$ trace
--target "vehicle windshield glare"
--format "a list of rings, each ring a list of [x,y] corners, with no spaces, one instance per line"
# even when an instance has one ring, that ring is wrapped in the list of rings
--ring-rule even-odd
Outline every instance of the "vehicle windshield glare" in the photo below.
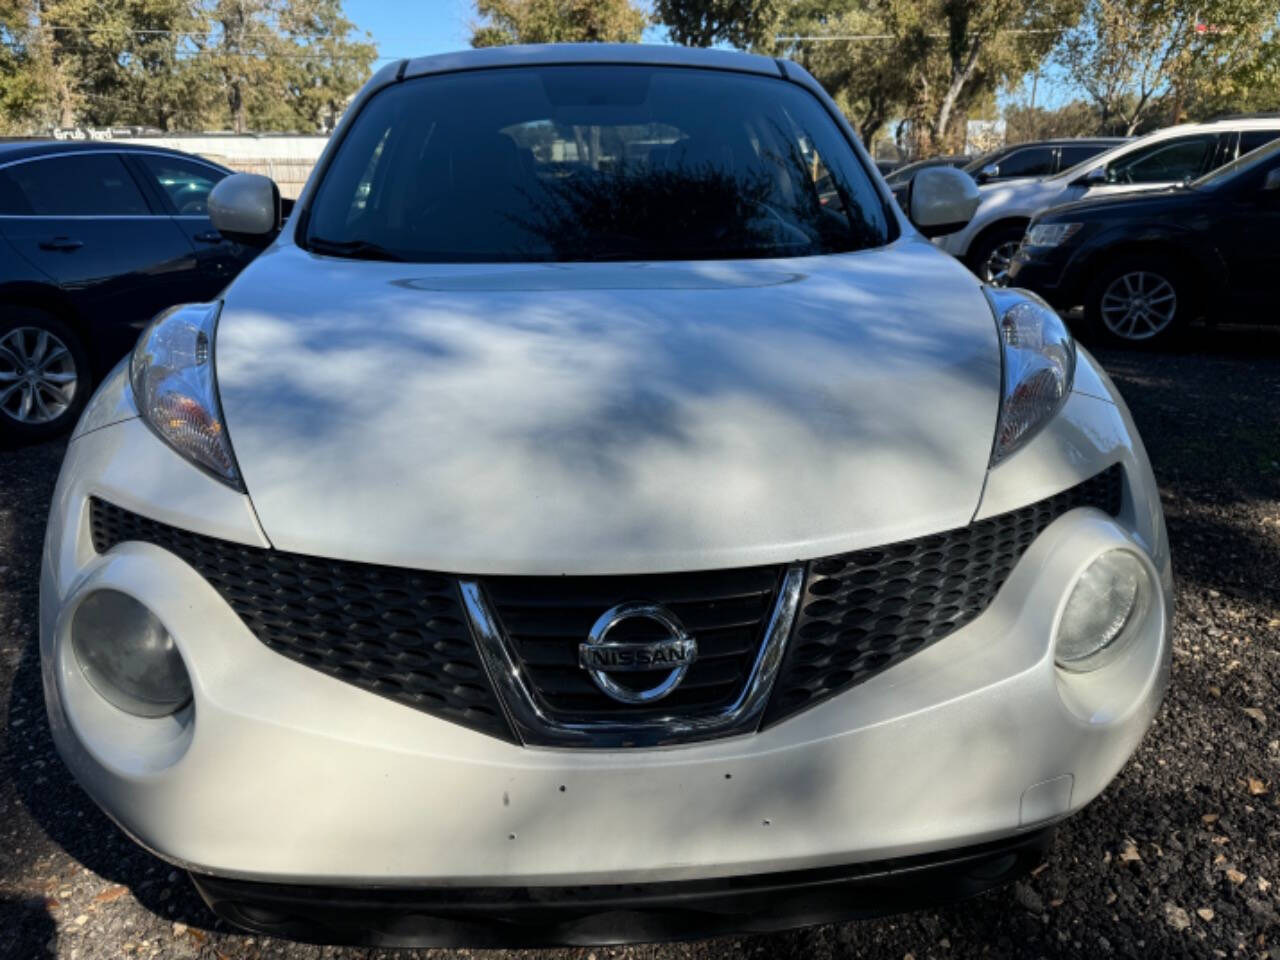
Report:
[[[586,65],[493,69],[411,79],[377,93],[357,116],[317,189],[302,244],[321,254],[422,262],[653,260],[797,256],[838,253],[882,245],[894,238],[895,224],[862,164],[820,101],[802,87],[780,79],[726,71],[663,67]]]

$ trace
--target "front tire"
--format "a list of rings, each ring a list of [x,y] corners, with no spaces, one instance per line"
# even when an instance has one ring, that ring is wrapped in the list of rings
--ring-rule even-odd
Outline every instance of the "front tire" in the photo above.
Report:
[[[73,427],[90,395],[92,385],[89,358],[78,336],[60,319],[42,310],[26,307],[0,307],[0,436],[23,442],[34,442],[60,435]]]
[[[1014,256],[1017,252],[1025,232],[1025,225],[1011,225],[990,232],[979,238],[970,251],[968,258],[968,266],[983,282],[996,286],[1006,286],[1009,280],[1008,273]]]
[[[1132,346],[1165,345],[1175,340],[1198,311],[1196,291],[1192,281],[1170,261],[1155,257],[1129,258],[1102,270],[1089,288],[1085,302],[1085,316],[1089,330],[1099,341]]]

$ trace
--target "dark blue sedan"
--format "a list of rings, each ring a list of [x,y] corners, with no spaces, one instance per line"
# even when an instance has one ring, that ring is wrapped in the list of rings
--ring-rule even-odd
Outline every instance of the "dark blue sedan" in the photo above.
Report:
[[[258,250],[223,238],[211,225],[205,205],[210,189],[231,170],[177,151],[118,142],[14,141],[0,144],[0,435],[29,441],[60,433],[73,425],[95,382],[131,348],[140,330],[163,308],[180,302],[210,300],[251,260]]]

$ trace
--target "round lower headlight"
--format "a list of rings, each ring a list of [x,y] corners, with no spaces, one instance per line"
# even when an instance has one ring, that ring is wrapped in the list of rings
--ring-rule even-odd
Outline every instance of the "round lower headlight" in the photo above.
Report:
[[[1125,650],[1135,634],[1151,602],[1151,581],[1145,567],[1130,551],[1115,548],[1097,557],[1078,578],[1070,594],[1059,623],[1055,648],[1055,661],[1064,669],[1079,672],[1095,670],[1113,661]]]
[[[190,679],[180,654],[169,633],[150,610],[132,597],[119,591],[105,589],[92,592],[81,602],[72,619],[71,634],[74,651],[82,672],[96,691],[114,706],[133,715],[151,718],[169,716],[191,700]]]

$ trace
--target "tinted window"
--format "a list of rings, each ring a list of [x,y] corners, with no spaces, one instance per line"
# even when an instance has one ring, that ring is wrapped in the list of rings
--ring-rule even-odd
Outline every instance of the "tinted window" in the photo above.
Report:
[[[1280,130],[1253,130],[1241,132],[1238,154],[1242,156],[1271,142],[1280,137]]]
[[[1178,182],[1198,176],[1206,165],[1216,143],[1215,135],[1205,135],[1162,142],[1113,160],[1107,169],[1108,181],[1114,183],[1135,183]]]
[[[1015,151],[998,162],[998,178],[1037,176],[1047,175],[1053,172],[1053,156],[1051,148],[1043,147],[1041,148],[1031,148]]]
[[[307,242],[369,245],[359,255],[385,255],[417,261],[561,261],[786,256],[841,252],[885,243],[892,235],[886,211],[866,172],[822,105],[802,88],[778,79],[717,71],[635,66],[559,66],[470,72],[407,81],[379,92],[356,118],[315,196]]]
[[[162,155],[140,155],[139,158],[162,190],[168,197],[176,213],[182,215],[205,215],[207,211],[207,198],[214,185],[225,176],[221,172],[199,163]]]
[[[1078,164],[1100,153],[1108,147],[1104,145],[1072,145],[1061,147],[1059,168],[1065,170]]]
[[[0,171],[0,177],[7,179],[8,184],[0,187],[0,203],[6,204],[2,212],[54,216],[97,215],[145,215],[151,212],[136,184],[119,157],[113,153],[56,157],[15,164]]]

